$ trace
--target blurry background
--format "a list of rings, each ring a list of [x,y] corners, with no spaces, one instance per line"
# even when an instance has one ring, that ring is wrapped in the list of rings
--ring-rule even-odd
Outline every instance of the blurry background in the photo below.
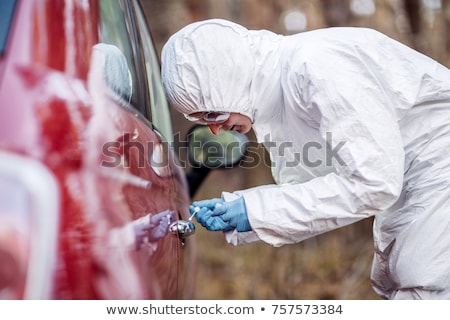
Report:
[[[221,232],[209,232],[198,226],[195,240],[197,248],[198,264],[195,276],[196,289],[193,298],[198,299],[380,299],[371,288],[369,276],[373,252],[372,218],[294,245],[289,245],[279,248],[273,248],[263,243],[240,247],[235,247],[226,243]],[[450,57],[450,0],[163,0],[142,0],[148,18],[158,53],[169,36],[190,22],[212,18],[225,18],[241,24],[250,29],[267,29],[280,34],[289,34],[333,26],[361,26],[374,28],[450,67]],[[242,167],[213,171],[193,199],[219,198],[222,191],[232,191],[273,182],[266,152],[259,148],[260,161],[246,162]],[[182,140],[191,124],[176,112],[171,114],[177,128],[182,128],[176,141]],[[180,152],[180,158],[185,159],[185,155]],[[251,132],[248,138],[255,139]]]

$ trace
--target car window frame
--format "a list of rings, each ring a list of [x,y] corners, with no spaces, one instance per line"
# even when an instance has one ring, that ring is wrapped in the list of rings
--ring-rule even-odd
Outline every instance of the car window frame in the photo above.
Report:
[[[128,0],[133,3],[134,11],[135,24],[138,28],[139,46],[143,67],[146,73],[148,101],[148,108],[147,112],[151,115],[151,120],[154,125],[167,142],[173,143],[173,135],[172,118],[168,102],[162,86],[161,71],[161,62],[156,50],[156,46],[150,29],[148,25],[148,21],[141,3],[139,0]]]

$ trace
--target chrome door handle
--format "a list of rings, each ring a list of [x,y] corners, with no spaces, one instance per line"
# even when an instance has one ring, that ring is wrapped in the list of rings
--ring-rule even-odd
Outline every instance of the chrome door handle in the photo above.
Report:
[[[169,229],[170,233],[176,235],[181,239],[183,239],[195,233],[195,226],[193,222],[181,220],[178,220],[169,225]]]

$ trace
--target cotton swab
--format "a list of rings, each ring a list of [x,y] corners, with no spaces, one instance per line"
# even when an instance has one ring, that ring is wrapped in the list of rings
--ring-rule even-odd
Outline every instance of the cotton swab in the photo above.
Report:
[[[200,207],[195,207],[194,209],[194,213],[189,217],[189,221],[191,221],[196,214],[200,211]]]

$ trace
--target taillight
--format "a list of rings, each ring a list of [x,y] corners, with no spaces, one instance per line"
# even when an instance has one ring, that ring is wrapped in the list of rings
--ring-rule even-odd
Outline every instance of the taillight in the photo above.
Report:
[[[52,284],[52,277],[55,267],[57,248],[57,242],[59,199],[58,186],[54,177],[46,167],[37,161],[14,154],[0,151],[0,299],[50,299]]]

